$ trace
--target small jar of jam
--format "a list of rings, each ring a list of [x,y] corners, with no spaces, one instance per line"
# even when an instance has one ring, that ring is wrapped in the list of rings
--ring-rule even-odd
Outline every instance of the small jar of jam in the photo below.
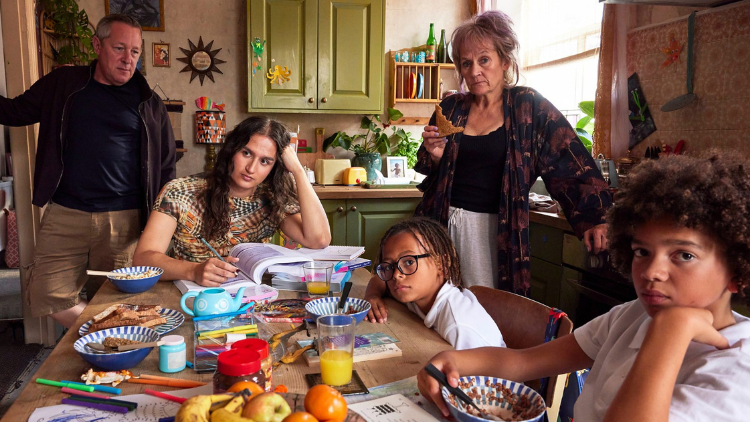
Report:
[[[260,355],[261,361],[261,367],[264,373],[266,381],[265,388],[266,392],[272,392],[272,369],[273,359],[269,352],[269,343],[262,339],[253,338],[251,339],[246,339],[238,341],[232,344],[231,349],[242,350],[251,350],[256,352]]]
[[[261,359],[259,353],[246,349],[232,349],[219,354],[217,360],[217,368],[213,378],[213,394],[225,393],[231,386],[240,381],[251,381],[261,386],[265,385],[266,381],[264,373],[261,367]]]

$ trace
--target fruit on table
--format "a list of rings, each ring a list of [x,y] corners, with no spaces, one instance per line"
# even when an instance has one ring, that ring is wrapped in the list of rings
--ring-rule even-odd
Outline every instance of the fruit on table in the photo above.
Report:
[[[295,412],[286,417],[282,422],[319,422],[313,415],[307,412]]]
[[[227,391],[230,392],[238,393],[247,388],[252,396],[258,395],[264,392],[264,388],[254,382],[250,381],[241,381],[232,385]]]
[[[276,393],[269,392],[260,394],[252,398],[246,403],[242,412],[242,417],[257,422],[282,422],[283,419],[292,413],[291,409],[284,397]]]
[[[223,407],[216,410],[211,413],[210,420],[212,422],[240,422],[244,421],[247,422],[247,420],[241,417],[241,413],[245,404],[245,397],[243,394],[239,394],[231,400]]]
[[[234,399],[235,395],[231,394],[219,394],[217,395],[203,395],[195,396],[189,399],[182,404],[175,418],[175,422],[209,422],[210,410],[213,403]]]
[[[327,385],[321,384],[313,387],[306,393],[304,404],[305,410],[314,416],[319,422],[343,422],[347,416],[347,403],[339,391]]]

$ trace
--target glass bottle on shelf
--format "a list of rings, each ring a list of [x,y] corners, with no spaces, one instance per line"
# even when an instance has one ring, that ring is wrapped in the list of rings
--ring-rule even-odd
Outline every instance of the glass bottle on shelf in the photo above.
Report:
[[[436,40],[434,36],[434,23],[430,23],[430,27],[429,34],[426,44],[427,47],[426,52],[426,63],[436,63]]]
[[[437,48],[437,58],[436,63],[448,63],[449,61],[448,48],[447,43],[445,39],[445,29],[441,29],[441,34],[440,41]]]

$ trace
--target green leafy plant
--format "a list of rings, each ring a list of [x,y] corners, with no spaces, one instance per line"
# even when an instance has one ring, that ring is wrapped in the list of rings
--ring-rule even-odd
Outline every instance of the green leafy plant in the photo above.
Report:
[[[360,128],[368,131],[363,134],[349,135],[341,131],[335,133],[326,139],[323,144],[323,151],[333,147],[340,147],[346,150],[352,151],[357,154],[372,153],[388,154],[392,142],[399,142],[405,139],[408,140],[410,136],[403,130],[391,125],[392,121],[400,119],[404,115],[398,110],[389,107],[388,112],[388,119],[384,124],[381,120],[379,115],[366,115],[362,117]],[[389,136],[384,130],[390,127],[393,133]],[[383,126],[381,128],[378,123]]]
[[[412,139],[410,132],[405,132],[406,137],[398,141],[398,142],[392,150],[392,154],[395,156],[403,156],[407,158],[407,168],[414,168],[417,161],[417,153],[421,143]],[[401,128],[399,131],[403,131]]]
[[[85,10],[80,9],[76,0],[42,0],[42,5],[46,16],[44,24],[45,28],[52,31],[55,35],[65,40],[65,44],[57,50],[53,49],[54,58],[58,64],[68,64],[76,62],[87,64],[97,57],[94,51],[92,41],[94,31]]]
[[[583,101],[579,103],[579,108],[585,115],[578,121],[575,129],[578,136],[590,154],[592,153],[593,140],[592,135],[595,127],[594,110],[595,110],[594,101]]]

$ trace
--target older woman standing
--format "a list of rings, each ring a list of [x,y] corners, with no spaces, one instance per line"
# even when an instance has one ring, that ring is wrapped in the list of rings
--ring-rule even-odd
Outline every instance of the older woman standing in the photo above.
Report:
[[[415,213],[433,218],[447,226],[458,251],[465,285],[486,285],[528,296],[530,288],[529,191],[537,177],[541,176],[551,194],[560,204],[571,226],[591,251],[598,252],[607,248],[605,214],[612,201],[608,188],[594,162],[563,115],[536,91],[527,87],[518,87],[517,39],[508,16],[497,10],[475,16],[455,30],[452,39],[454,61],[458,67],[460,83],[464,83],[469,92],[449,96],[440,103],[444,116],[455,126],[464,127],[464,131],[445,138],[438,135],[435,116],[425,128],[415,170],[428,176],[419,187],[425,194]],[[387,309],[380,297],[386,288],[372,277],[366,296],[373,306],[368,319],[380,322],[386,321]]]

